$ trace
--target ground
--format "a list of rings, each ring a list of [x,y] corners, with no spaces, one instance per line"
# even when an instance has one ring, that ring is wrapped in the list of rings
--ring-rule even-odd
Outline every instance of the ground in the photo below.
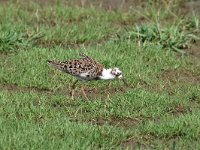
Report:
[[[119,0],[99,0],[95,1],[91,0],[59,1],[50,0],[34,1],[16,0],[10,1],[2,0],[0,4],[0,90],[0,129],[1,133],[0,144],[0,149],[132,149],[200,149],[200,123],[200,52],[199,48],[200,42],[199,12],[200,2],[189,0],[165,1]],[[74,101],[70,97],[70,87],[75,78],[49,67],[46,60],[61,60],[77,58],[80,50],[108,67],[119,67],[123,72],[128,83],[128,87],[118,80],[108,81],[95,81],[87,83],[78,83]],[[79,89],[83,85],[89,100],[85,99]]]

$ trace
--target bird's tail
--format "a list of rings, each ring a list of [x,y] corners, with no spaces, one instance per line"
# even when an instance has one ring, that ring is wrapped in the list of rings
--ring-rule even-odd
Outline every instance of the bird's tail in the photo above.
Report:
[[[48,64],[56,68],[57,69],[64,71],[63,70],[63,63],[61,62],[54,61],[48,60]]]

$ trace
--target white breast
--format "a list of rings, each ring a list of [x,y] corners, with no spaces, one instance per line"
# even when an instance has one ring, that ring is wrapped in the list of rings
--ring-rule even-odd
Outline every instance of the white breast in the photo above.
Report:
[[[112,69],[105,69],[104,67],[102,74],[99,78],[102,80],[110,80],[115,78],[116,77],[112,74],[111,73]]]
[[[85,73],[81,73],[80,75],[76,75],[75,77],[80,80],[84,81],[88,81],[93,79],[87,76],[90,74],[87,72]]]

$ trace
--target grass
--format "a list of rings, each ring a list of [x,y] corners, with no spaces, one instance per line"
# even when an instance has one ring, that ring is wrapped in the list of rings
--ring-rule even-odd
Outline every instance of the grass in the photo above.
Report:
[[[133,40],[138,39],[138,42],[142,43],[142,46],[145,46],[147,42],[153,43],[160,46],[163,49],[173,50],[177,52],[184,53],[185,51],[180,49],[188,48],[190,42],[198,39],[198,37],[197,37],[193,34],[185,32],[181,28],[183,24],[177,25],[172,25],[167,27],[163,27],[163,29],[159,23],[157,23],[155,24],[145,25],[134,27],[133,31],[129,31],[125,37],[127,37],[124,39]]]
[[[178,2],[161,4],[158,10],[158,2],[147,2],[144,13],[140,7],[125,11],[120,9],[116,10],[106,10],[100,7],[90,6],[83,7],[65,6],[63,2],[59,1],[55,4],[41,5],[35,2],[12,1],[1,5],[0,10],[0,114],[0,130],[1,134],[0,143],[0,149],[114,149],[199,149],[200,123],[199,115],[200,99],[199,90],[200,76],[200,62],[197,56],[189,55],[190,49],[199,38],[199,16],[193,14],[189,17],[179,17],[180,13],[175,11],[181,6]],[[71,84],[74,79],[70,76],[53,69],[46,64],[49,59],[61,60],[77,58],[79,51],[82,51],[108,67],[116,66],[122,69],[130,87],[126,88],[119,80],[109,81],[97,81],[85,83],[92,92],[87,91],[90,100],[86,101],[78,92],[75,101],[71,100],[69,93]]]

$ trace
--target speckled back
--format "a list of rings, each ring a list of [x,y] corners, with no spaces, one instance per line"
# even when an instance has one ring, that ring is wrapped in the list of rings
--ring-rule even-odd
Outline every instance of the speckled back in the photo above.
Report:
[[[84,80],[91,80],[98,79],[98,78],[101,74],[103,70],[104,66],[101,64],[95,61],[91,58],[83,54],[83,58],[69,60],[63,61],[49,61],[49,64],[53,65],[55,67],[60,70],[77,77]]]

